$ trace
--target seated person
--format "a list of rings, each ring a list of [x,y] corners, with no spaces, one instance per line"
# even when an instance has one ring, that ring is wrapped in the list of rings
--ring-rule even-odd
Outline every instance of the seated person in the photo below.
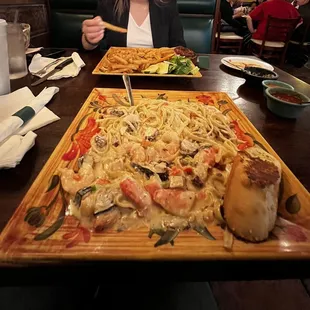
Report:
[[[267,24],[268,16],[285,19],[292,19],[301,17],[298,12],[290,3],[283,0],[270,0],[261,4],[247,16],[247,23],[249,31],[253,34],[252,37],[254,39],[262,40],[265,34]],[[276,32],[274,33],[268,33],[269,40],[278,41],[282,40]],[[253,21],[258,22],[257,30],[254,30]]]
[[[221,0],[220,8],[221,16],[222,21],[221,31],[226,32],[235,32],[237,35],[244,36],[247,31],[246,30],[245,25],[240,18],[243,14],[244,16],[243,10],[241,10],[236,13],[234,13],[233,8],[233,6],[236,1],[237,0]]]
[[[293,32],[292,40],[300,41],[303,39],[306,28],[308,24],[309,26],[310,20],[310,0],[297,0],[296,3],[296,8],[298,11],[303,20],[302,24],[299,25],[296,29],[294,33]],[[306,42],[310,42],[310,29],[308,29],[308,33],[306,35]]]
[[[183,30],[175,0],[166,1],[156,0],[99,0],[95,19],[84,20],[82,28],[82,45],[87,50],[95,49],[100,43],[103,40],[107,49],[111,46],[128,47],[145,47],[150,48],[186,46],[183,35]],[[103,21],[127,29],[127,33],[114,32],[104,28]]]
[[[257,0],[256,2],[256,6],[258,6],[263,3],[267,1],[265,0]]]
[[[246,7],[243,6],[243,3],[238,0],[237,1],[233,1],[232,7],[234,12],[234,15],[240,13],[238,12],[243,12],[244,14],[244,12],[246,8]]]
[[[249,6],[243,7],[244,9],[243,8],[244,15],[247,15],[248,14],[255,9],[257,5],[255,1],[251,2]]]
[[[257,4],[254,0],[250,5],[248,12],[249,13],[254,10],[257,6]]]

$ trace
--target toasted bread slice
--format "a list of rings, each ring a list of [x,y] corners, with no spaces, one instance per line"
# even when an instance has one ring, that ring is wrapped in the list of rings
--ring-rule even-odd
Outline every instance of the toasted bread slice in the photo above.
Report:
[[[269,233],[274,227],[277,213],[279,185],[281,180],[281,166],[278,160],[263,150],[257,147],[252,147],[243,153],[239,153],[235,159],[232,168],[228,181],[224,201],[224,214],[228,225],[235,235],[247,240],[254,242],[262,241],[268,238]]]

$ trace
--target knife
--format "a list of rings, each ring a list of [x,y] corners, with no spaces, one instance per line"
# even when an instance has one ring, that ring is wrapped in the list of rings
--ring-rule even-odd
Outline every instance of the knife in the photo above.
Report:
[[[73,59],[71,58],[69,58],[58,65],[50,72],[43,77],[39,79],[30,85],[32,86],[36,86],[42,83],[47,80],[50,76],[54,75],[55,73],[60,71],[68,65],[72,63],[73,61]]]

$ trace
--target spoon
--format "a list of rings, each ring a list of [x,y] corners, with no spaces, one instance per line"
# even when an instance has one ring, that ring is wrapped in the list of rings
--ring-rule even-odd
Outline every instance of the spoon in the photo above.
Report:
[[[132,93],[132,89],[130,79],[131,78],[127,75],[123,75],[122,77],[124,82],[127,93],[128,99],[131,106],[135,105],[134,104],[133,96]]]

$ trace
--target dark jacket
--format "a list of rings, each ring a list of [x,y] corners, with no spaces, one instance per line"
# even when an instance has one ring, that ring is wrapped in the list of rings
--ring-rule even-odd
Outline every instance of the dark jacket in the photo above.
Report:
[[[305,41],[308,42],[310,41],[310,28],[308,28],[310,23],[310,2],[302,6],[299,6],[298,11],[303,19],[303,23],[298,27],[297,28],[294,32],[292,39],[297,41],[301,41],[304,37],[305,35]],[[308,31],[306,35],[305,34],[306,31]]]
[[[232,31],[241,36],[243,36],[247,33],[246,29],[244,29],[245,24],[242,24],[238,18],[238,20],[233,18],[234,12],[234,11],[230,4],[227,0],[221,0],[220,5],[220,7],[221,19],[225,21],[230,27],[222,26],[222,27],[221,31],[226,32],[230,32]]]
[[[159,6],[155,4],[154,0],[149,0],[149,4],[150,18],[153,42],[155,48],[165,47],[186,46],[183,35],[183,29],[178,12],[176,1],[172,0],[168,3]],[[97,9],[96,16],[100,16],[105,21],[114,25],[126,28],[128,27],[129,9],[124,12],[119,21],[114,12],[114,0],[99,0]],[[106,29],[104,38],[101,47],[106,48],[113,46],[126,47],[127,43],[127,34],[115,32]]]

